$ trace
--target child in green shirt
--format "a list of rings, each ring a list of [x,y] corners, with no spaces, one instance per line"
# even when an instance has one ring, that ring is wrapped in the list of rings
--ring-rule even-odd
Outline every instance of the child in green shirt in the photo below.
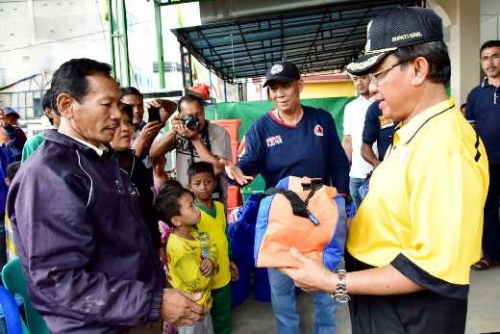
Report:
[[[230,280],[238,280],[238,271],[237,267],[230,259],[230,246],[229,239],[227,235],[227,228],[226,215],[223,203],[211,199],[216,185],[216,180],[212,164],[205,162],[196,162],[191,165],[188,170],[189,187],[196,198],[195,204],[200,208],[201,214],[201,218],[197,228],[201,231],[208,233],[210,239],[215,245],[217,253],[217,270],[213,276],[212,291],[213,304],[211,310],[212,319],[214,327],[215,334],[227,334],[231,332],[231,301]]]

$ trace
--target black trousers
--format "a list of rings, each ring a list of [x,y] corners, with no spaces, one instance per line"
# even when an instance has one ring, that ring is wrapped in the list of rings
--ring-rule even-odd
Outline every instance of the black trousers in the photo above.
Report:
[[[499,211],[500,189],[500,165],[490,165],[489,168],[490,182],[484,210],[484,221],[482,242],[483,256],[500,262],[500,228]]]
[[[353,334],[464,334],[467,310],[467,300],[448,298],[428,290],[423,291],[409,294],[389,296],[376,296],[354,295],[350,303],[350,312]],[[346,269],[351,270],[362,270],[370,267],[350,257],[346,262]]]

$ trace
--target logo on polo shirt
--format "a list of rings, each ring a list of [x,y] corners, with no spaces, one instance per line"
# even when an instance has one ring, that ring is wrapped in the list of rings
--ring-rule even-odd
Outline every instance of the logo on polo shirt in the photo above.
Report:
[[[318,124],[314,128],[314,134],[317,136],[322,136],[320,137],[324,136],[324,132],[322,126]]]
[[[269,148],[283,143],[283,141],[281,135],[275,135],[277,136],[268,137],[266,140],[267,147]]]

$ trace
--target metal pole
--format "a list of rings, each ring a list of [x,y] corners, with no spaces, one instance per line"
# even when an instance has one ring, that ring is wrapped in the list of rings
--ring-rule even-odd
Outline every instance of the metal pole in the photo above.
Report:
[[[188,79],[187,74],[188,76],[186,69],[186,54],[182,45],[180,45],[181,63],[182,80],[184,91],[185,92],[187,92],[187,90],[189,87]]]
[[[118,16],[118,21],[114,22],[115,26],[114,42],[116,43],[115,48],[115,53],[116,51],[115,57],[117,68],[117,78],[116,78],[119,82],[123,81],[124,74],[123,67],[123,57],[121,43],[121,35],[119,23],[119,10],[118,3],[116,3],[116,9]]]
[[[211,98],[213,96],[212,93],[212,74],[210,69],[209,72],[209,90]]]
[[[131,75],[129,58],[128,39],[128,34],[127,30],[128,30],[127,24],[126,7],[125,0],[122,0],[122,25],[123,33],[124,53],[123,51],[124,57],[125,69],[126,73],[125,74],[126,86],[130,86],[131,80]]]
[[[227,85],[225,79],[224,82],[224,101],[227,102]]]
[[[191,87],[194,84],[193,79],[193,67],[191,55],[189,52],[187,56],[188,57],[189,69],[189,83]]]
[[[166,88],[165,77],[165,68],[164,57],[163,42],[162,29],[161,6],[161,0],[154,0],[155,18],[156,34],[157,50],[158,68],[159,82],[160,88]]]
[[[115,51],[114,38],[113,9],[112,4],[113,0],[108,0],[108,10],[109,32],[110,44],[111,60],[112,74],[115,79],[117,79],[117,71],[116,66]]]

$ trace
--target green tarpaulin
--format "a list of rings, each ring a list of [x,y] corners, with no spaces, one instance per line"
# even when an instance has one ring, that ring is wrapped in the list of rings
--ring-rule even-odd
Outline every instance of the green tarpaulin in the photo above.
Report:
[[[270,101],[257,101],[253,102],[219,103],[205,106],[206,119],[240,119],[242,122],[239,128],[239,139],[240,141],[251,125],[255,120],[273,108],[273,103]],[[327,111],[331,114],[335,121],[339,137],[342,138],[343,134],[343,129],[342,125],[344,106],[355,97],[338,97],[335,98],[305,99],[300,102],[304,105],[323,109]],[[258,192],[264,190],[264,183],[260,175],[253,183],[241,190],[244,198],[253,192]]]
[[[256,101],[252,102],[218,103],[205,106],[206,119],[240,119],[242,122],[239,129],[239,140],[240,140],[254,121],[259,117],[263,115],[273,107],[272,101]],[[334,98],[305,99],[300,102],[304,105],[323,109],[331,113],[335,121],[340,138],[342,138],[343,133],[342,128],[342,120],[344,107],[349,102],[355,98],[353,97]]]

